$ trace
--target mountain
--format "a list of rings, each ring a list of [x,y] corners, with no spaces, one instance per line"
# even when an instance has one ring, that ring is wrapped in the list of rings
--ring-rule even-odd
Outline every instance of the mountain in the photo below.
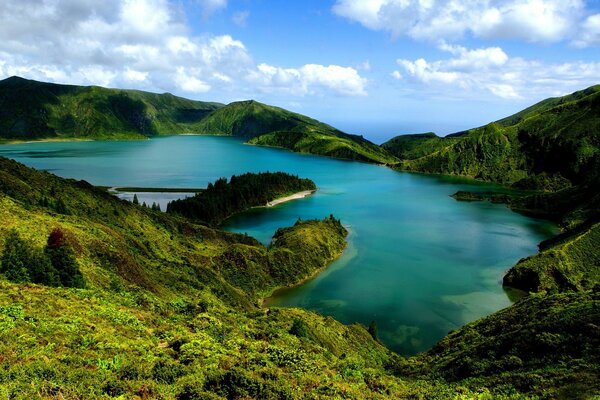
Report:
[[[252,144],[285,148],[298,152],[327,156],[335,158],[380,163],[394,163],[398,161],[383,149],[360,136],[347,134],[314,119],[276,107],[263,104],[252,100],[232,103],[214,112],[200,123],[201,130],[207,134],[228,135],[240,137]]]
[[[515,184],[520,187],[544,190],[548,184],[554,190],[558,186],[565,187],[582,183],[591,175],[597,176],[598,160],[600,156],[600,84],[564,97],[547,99],[511,116],[484,126],[441,138],[431,134],[399,136],[383,144],[384,148],[402,160],[396,167],[403,170],[466,176],[504,184]]]
[[[346,134],[330,126],[305,116],[254,101],[235,102],[225,106],[219,103],[194,101],[168,94],[157,94],[133,90],[109,89],[96,86],[75,86],[40,82],[16,77],[11,77],[0,82],[0,140],[25,140],[57,138],[76,139],[137,139],[160,135],[191,133],[200,134],[236,136],[255,144],[288,148],[294,151],[367,162],[394,164],[398,161],[383,149],[360,136]]]
[[[211,112],[221,107],[222,104],[189,100],[169,94],[157,94],[133,90],[108,89],[96,86],[75,86],[40,82],[16,77],[13,77],[0,81],[0,138],[23,140],[47,138],[84,138],[95,139],[140,138],[163,134],[198,133],[198,123]]]
[[[487,193],[458,192],[453,196],[459,200],[488,200],[507,203],[513,210],[556,221],[565,229],[561,235],[540,244],[540,253],[522,260],[504,276],[504,284],[527,292],[552,291],[588,291],[600,284],[600,255],[598,251],[600,211],[600,84],[564,97],[547,99],[511,116],[481,127],[440,138],[433,133],[399,136],[383,144],[384,148],[401,160],[396,168],[404,170],[467,176],[511,186],[519,192]]]
[[[260,299],[279,287],[296,283],[340,255],[345,246],[346,231],[335,218],[297,222],[293,227],[279,229],[268,248],[248,236],[224,232],[124,201],[84,182],[59,178],[47,172],[36,171],[11,160],[0,158],[0,260],[15,258],[15,253],[6,254],[7,243],[16,233],[32,253],[41,254],[51,232],[59,230],[74,255],[85,282],[83,290],[12,281],[0,274],[0,392],[11,398],[142,398],[210,399],[229,398],[277,399],[330,398],[382,399],[393,398],[557,398],[566,393],[598,393],[598,297],[587,292],[535,296],[452,333],[429,352],[409,359],[390,353],[361,325],[343,325],[331,318],[299,309],[259,307]]]

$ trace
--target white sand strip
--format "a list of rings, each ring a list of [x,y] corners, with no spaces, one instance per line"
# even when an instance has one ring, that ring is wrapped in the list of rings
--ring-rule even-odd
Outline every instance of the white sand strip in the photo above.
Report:
[[[267,203],[265,207],[272,207],[282,203],[287,202],[293,200],[300,199],[308,196],[315,192],[317,190],[306,190],[308,191],[304,191],[293,194],[292,195],[276,199]]]

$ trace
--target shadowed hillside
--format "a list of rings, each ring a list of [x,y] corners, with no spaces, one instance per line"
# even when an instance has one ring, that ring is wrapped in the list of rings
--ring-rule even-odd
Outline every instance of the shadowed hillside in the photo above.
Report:
[[[95,86],[83,86],[63,85],[33,81],[15,77],[0,81],[0,138],[24,140],[47,138],[71,138],[94,139],[139,138],[163,134],[198,133],[198,123],[211,112],[223,105],[217,103],[211,103],[188,100],[168,94],[157,94],[132,90],[109,89]]]
[[[539,189],[563,187],[580,184],[591,174],[597,175],[600,141],[600,86],[594,86],[567,96],[545,100],[514,115],[478,128],[440,138],[431,134],[399,136],[381,145],[402,160],[397,167],[403,170],[466,176],[506,184],[516,184],[522,188]]]

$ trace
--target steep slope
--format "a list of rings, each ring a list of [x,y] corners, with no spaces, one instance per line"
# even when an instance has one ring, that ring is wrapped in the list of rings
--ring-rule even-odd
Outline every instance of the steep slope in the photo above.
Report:
[[[247,140],[252,144],[286,148],[298,152],[309,153],[337,158],[380,163],[395,163],[396,159],[382,149],[360,136],[346,134],[328,125],[302,115],[254,101],[241,101],[232,103],[214,112],[200,123],[204,133],[211,134],[236,136]]]
[[[109,89],[95,86],[81,86],[63,85],[33,81],[15,77],[0,81],[0,138],[24,140],[44,138],[85,138],[94,139],[137,138],[162,134],[199,133],[198,124],[204,117],[223,105],[216,103],[211,103],[188,100],[168,94],[157,94],[132,90]]]
[[[9,398],[95,398],[99,397],[205,399],[232,398],[279,399],[325,398],[473,398],[492,395],[496,398],[522,398],[528,394],[547,398],[586,379],[588,392],[595,390],[597,319],[589,312],[598,309],[587,297],[558,298],[551,307],[558,310],[555,318],[541,317],[550,304],[545,300],[511,308],[471,325],[446,339],[424,358],[394,357],[360,325],[345,326],[328,317],[296,309],[260,309],[256,302],[278,286],[291,284],[313,273],[343,250],[345,231],[332,216],[321,221],[300,221],[293,227],[279,230],[268,248],[243,235],[229,234],[125,202],[82,181],[65,180],[0,157],[0,254],[8,232],[15,230],[33,247],[42,247],[51,229],[61,228],[74,250],[86,283],[86,289],[55,288],[25,283],[12,283],[0,277],[0,393]],[[509,343],[520,343],[515,357],[499,365],[495,355],[503,351],[501,328],[509,317],[529,325],[509,332]],[[543,358],[527,359],[524,354],[537,349],[534,331],[559,350]],[[541,383],[538,373],[553,373]],[[470,360],[478,360],[476,365],[467,369]],[[512,375],[501,372],[514,367]],[[564,309],[576,310],[566,316]]]
[[[519,113],[488,125],[441,138],[419,135],[395,138],[382,146],[403,160],[397,167],[404,170],[467,176],[510,185],[523,180],[523,185],[528,184],[534,189],[544,189],[543,182],[562,182],[564,186],[581,183],[599,165],[598,161],[600,144],[600,86],[594,86],[567,96],[545,100]],[[533,179],[543,174],[551,179]]]
[[[401,376],[426,374],[432,378],[441,377],[449,381],[462,381],[464,386],[474,388],[483,386],[496,387],[496,392],[508,396],[525,391],[534,398],[565,399],[589,399],[600,394],[600,298],[597,292],[581,292],[550,295],[534,295],[520,301],[513,306],[482,319],[451,333],[425,354],[409,360],[394,359],[389,368]]]

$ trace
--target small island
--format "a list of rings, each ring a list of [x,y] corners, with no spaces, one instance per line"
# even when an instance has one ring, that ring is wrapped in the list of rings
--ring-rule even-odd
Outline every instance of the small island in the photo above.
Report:
[[[281,172],[265,172],[263,173],[248,173],[237,176],[233,175],[229,181],[225,178],[218,179],[215,183],[209,184],[206,190],[198,193],[190,198],[175,200],[169,203],[167,207],[167,213],[175,214],[213,226],[218,226],[228,217],[255,207],[272,206],[291,200],[305,197],[318,189],[313,181],[296,176]]]

